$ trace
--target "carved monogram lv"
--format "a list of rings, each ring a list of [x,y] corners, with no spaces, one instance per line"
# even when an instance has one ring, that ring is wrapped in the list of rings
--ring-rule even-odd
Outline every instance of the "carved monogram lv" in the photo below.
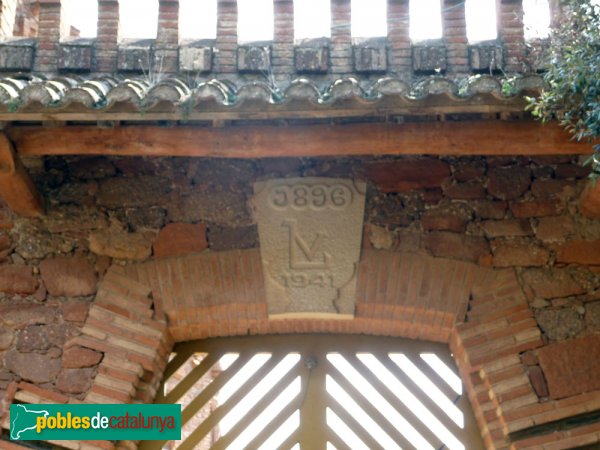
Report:
[[[298,234],[296,220],[291,219],[287,219],[282,222],[282,227],[287,227],[289,232],[289,265],[290,269],[298,270],[315,269],[328,269],[331,258],[330,254],[320,250],[323,246],[324,239],[327,237],[327,233],[317,232],[316,237],[310,245]]]

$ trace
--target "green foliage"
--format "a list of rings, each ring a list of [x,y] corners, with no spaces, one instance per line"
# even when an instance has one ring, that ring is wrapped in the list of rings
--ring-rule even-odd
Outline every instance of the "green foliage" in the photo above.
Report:
[[[534,116],[545,122],[556,118],[578,141],[600,139],[600,0],[564,0],[560,3],[565,13],[552,33],[550,46],[551,56],[551,64],[544,77],[548,87],[536,98],[528,98],[529,103],[528,108]],[[600,144],[596,144],[590,161],[593,165],[594,175],[600,175]]]
[[[510,76],[512,77],[506,77],[501,80],[501,91],[503,96],[508,97],[514,96],[517,92],[516,83],[516,79],[518,79],[514,76]]]

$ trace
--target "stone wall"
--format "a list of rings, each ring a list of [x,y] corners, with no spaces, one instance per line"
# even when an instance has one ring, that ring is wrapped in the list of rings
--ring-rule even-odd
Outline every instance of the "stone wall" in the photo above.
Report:
[[[506,437],[541,423],[553,422],[600,408],[600,366],[589,356],[600,340],[600,221],[585,218],[578,210],[578,200],[588,172],[573,157],[550,156],[546,157],[487,157],[285,158],[253,160],[163,158],[49,157],[24,160],[47,204],[47,215],[40,219],[17,219],[6,208],[0,209],[0,399],[54,398],[63,401],[151,401],[173,340],[252,333],[339,332],[399,335],[451,343],[489,448],[506,448]],[[253,259],[259,244],[251,210],[251,185],[256,180],[301,176],[348,177],[368,181],[363,247],[364,270],[354,325],[325,321],[269,321],[259,298],[252,308],[239,299],[237,287],[220,295],[185,294],[185,276],[172,282],[186,303],[169,308],[167,292],[154,287],[150,267],[176,274],[186,254],[199,254],[193,258],[217,258],[225,272],[238,266],[227,262],[229,251],[245,251],[241,264]],[[385,282],[388,267],[420,266],[409,280],[428,307],[420,311],[418,302],[409,309],[402,298],[370,290]],[[574,437],[565,431],[565,442],[597,442],[599,432],[593,427]],[[538,436],[523,435],[512,448],[537,448]],[[111,361],[132,357],[136,364],[121,373],[115,372]],[[260,269],[251,280],[260,292]],[[195,319],[186,325],[173,311]]]

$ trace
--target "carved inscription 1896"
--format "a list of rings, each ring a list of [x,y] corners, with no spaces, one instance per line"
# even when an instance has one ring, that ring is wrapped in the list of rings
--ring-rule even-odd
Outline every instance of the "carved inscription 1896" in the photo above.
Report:
[[[354,314],[357,265],[359,261],[366,185],[361,182],[343,179],[321,178],[296,178],[273,180],[254,184],[254,209],[258,226],[269,314],[302,313],[325,313]]]

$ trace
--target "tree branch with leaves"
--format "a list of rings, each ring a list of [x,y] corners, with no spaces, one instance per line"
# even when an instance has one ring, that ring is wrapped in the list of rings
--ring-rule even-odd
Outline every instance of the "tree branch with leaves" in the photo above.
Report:
[[[562,12],[551,34],[549,67],[544,76],[547,86],[538,97],[528,98],[529,103],[528,108],[534,116],[545,122],[556,119],[579,141],[597,141],[600,137],[600,0],[562,0],[560,4]],[[592,176],[600,177],[600,144],[596,143],[588,163],[592,164]]]

